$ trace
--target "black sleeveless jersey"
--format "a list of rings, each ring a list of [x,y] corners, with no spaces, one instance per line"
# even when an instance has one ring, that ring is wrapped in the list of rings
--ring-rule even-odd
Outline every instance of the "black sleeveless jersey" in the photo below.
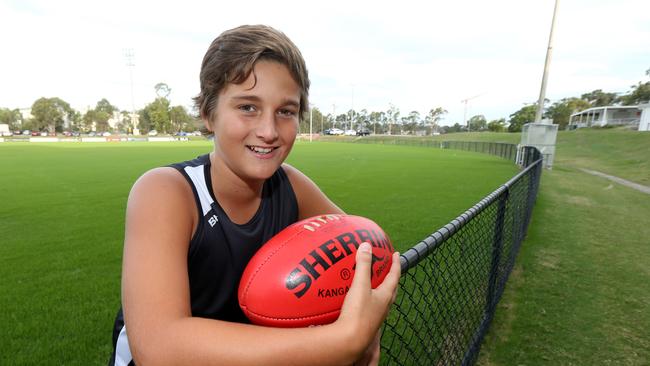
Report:
[[[192,189],[198,210],[199,220],[196,230],[190,242],[187,258],[192,316],[238,322],[248,322],[238,304],[237,293],[239,280],[247,263],[260,246],[280,231],[298,220],[298,204],[293,190],[284,170],[280,168],[264,183],[261,202],[258,210],[248,222],[241,225],[231,222],[226,214],[214,197],[211,180],[209,155],[203,155],[193,160],[170,165],[177,170],[186,178]],[[113,333],[113,355],[109,365],[133,365],[121,308],[116,318]]]

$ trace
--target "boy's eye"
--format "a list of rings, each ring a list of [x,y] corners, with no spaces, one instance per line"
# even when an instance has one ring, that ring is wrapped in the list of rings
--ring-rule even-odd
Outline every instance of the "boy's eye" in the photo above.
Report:
[[[297,113],[292,110],[288,109],[281,109],[280,111],[279,109],[279,114],[283,115],[284,116],[290,117],[295,115]]]
[[[244,112],[254,112],[255,110],[255,106],[246,104],[248,105],[242,105],[237,108]]]

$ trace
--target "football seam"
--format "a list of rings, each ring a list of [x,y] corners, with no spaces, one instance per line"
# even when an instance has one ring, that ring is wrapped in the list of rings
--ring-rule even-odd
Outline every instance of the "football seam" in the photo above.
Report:
[[[244,290],[243,296],[244,304],[247,299],[247,295],[251,284],[256,277],[260,269],[279,251],[285,246],[286,246],[288,242],[294,238],[305,230],[304,228],[300,228],[298,231],[288,238],[278,247],[267,256],[262,263],[257,266],[251,276]],[[245,308],[249,306],[244,305]]]
[[[248,307],[244,306],[244,311],[259,318],[262,318],[270,320],[287,320],[285,321],[301,320],[317,318],[323,317],[332,314],[339,312],[340,314],[341,309],[326,312],[315,315],[304,316],[298,317],[274,317],[260,314],[250,310]]]

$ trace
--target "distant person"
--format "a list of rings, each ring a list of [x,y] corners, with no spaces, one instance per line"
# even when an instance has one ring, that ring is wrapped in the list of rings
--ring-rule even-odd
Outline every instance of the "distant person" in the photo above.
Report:
[[[242,26],[224,32],[212,42],[203,60],[200,75],[200,92],[195,101],[206,128],[214,134],[214,148],[210,153],[191,160],[147,171],[134,185],[128,198],[122,276],[122,305],[115,322],[111,365],[154,365],[173,364],[202,365],[280,365],[293,364],[314,365],[377,364],[379,359],[379,329],[395,296],[400,273],[399,256],[395,253],[391,270],[383,284],[373,291],[370,286],[370,248],[363,244],[358,251],[356,275],[337,322],[324,326],[294,329],[269,328],[249,324],[238,305],[237,292],[239,279],[248,261],[260,246],[285,227],[301,219],[321,214],[343,213],[308,177],[284,162],[295,141],[300,117],[308,106],[309,81],[306,66],[299,50],[283,33],[266,26]]]

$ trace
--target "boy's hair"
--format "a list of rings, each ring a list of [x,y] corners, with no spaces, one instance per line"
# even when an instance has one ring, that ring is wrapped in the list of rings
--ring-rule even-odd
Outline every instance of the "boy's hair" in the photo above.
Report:
[[[223,32],[212,42],[203,59],[200,74],[200,93],[193,99],[202,119],[211,120],[217,104],[218,95],[228,83],[240,84],[246,80],[251,73],[256,62],[262,60],[273,60],[286,66],[294,80],[300,88],[300,102],[299,119],[308,108],[308,92],[310,84],[306,67],[304,60],[299,50],[291,40],[283,33],[270,27],[262,25],[245,25]]]

